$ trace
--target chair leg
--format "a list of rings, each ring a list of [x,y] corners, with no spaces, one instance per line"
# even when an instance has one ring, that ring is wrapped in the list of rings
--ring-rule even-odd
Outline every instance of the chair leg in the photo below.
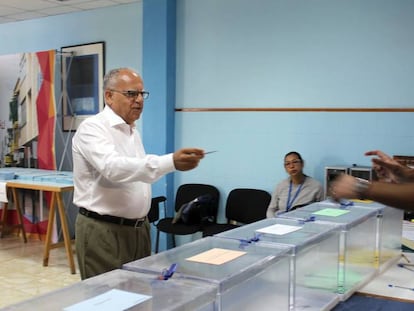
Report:
[[[155,253],[158,253],[159,249],[159,238],[160,232],[157,228],[156,241]]]

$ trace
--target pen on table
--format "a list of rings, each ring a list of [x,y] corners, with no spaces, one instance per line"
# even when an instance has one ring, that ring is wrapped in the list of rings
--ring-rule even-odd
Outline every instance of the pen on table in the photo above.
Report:
[[[398,263],[397,266],[403,268],[414,272],[414,269],[408,267],[408,266],[412,266],[412,264],[410,264]]]
[[[409,263],[410,263],[410,261],[408,257],[404,254],[402,252],[401,256]]]
[[[388,287],[392,287],[396,288],[405,289],[409,290],[414,291],[414,288],[413,288],[402,286],[390,284],[388,284]]]
[[[173,263],[168,269],[164,269],[161,274],[158,278],[160,280],[167,280],[172,277],[175,272],[176,272],[177,268],[177,264],[175,263]]]

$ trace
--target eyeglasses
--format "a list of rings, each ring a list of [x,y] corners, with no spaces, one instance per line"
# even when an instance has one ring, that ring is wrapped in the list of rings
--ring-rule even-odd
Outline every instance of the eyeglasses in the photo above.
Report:
[[[289,162],[284,162],[284,166],[287,167],[293,164],[293,165],[297,165],[301,163],[302,163],[302,161],[298,159],[297,160],[287,161]]]
[[[123,95],[132,101],[132,100],[135,101],[138,97],[140,95],[142,96],[144,100],[148,98],[149,96],[149,92],[145,91],[138,91],[132,90],[122,91],[111,89],[108,90],[110,91],[119,93]]]

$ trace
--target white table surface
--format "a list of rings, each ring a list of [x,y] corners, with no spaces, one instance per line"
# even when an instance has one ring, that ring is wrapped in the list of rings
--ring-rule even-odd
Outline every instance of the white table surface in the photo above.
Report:
[[[414,303],[414,253],[403,253],[410,261],[413,265],[413,266],[406,266],[406,268],[399,267],[397,263],[408,263],[403,257],[381,274],[376,277],[365,286],[358,291],[358,293],[367,295],[383,297],[387,299],[393,299],[403,301],[413,302]],[[388,286],[392,284],[392,287]]]

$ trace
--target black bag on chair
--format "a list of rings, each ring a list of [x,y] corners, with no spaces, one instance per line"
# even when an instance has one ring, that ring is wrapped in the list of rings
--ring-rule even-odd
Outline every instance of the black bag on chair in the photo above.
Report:
[[[193,200],[182,205],[174,218],[173,223],[181,222],[187,224],[206,224],[214,222],[215,214],[214,207],[214,198],[210,194],[206,194],[198,197]]]

